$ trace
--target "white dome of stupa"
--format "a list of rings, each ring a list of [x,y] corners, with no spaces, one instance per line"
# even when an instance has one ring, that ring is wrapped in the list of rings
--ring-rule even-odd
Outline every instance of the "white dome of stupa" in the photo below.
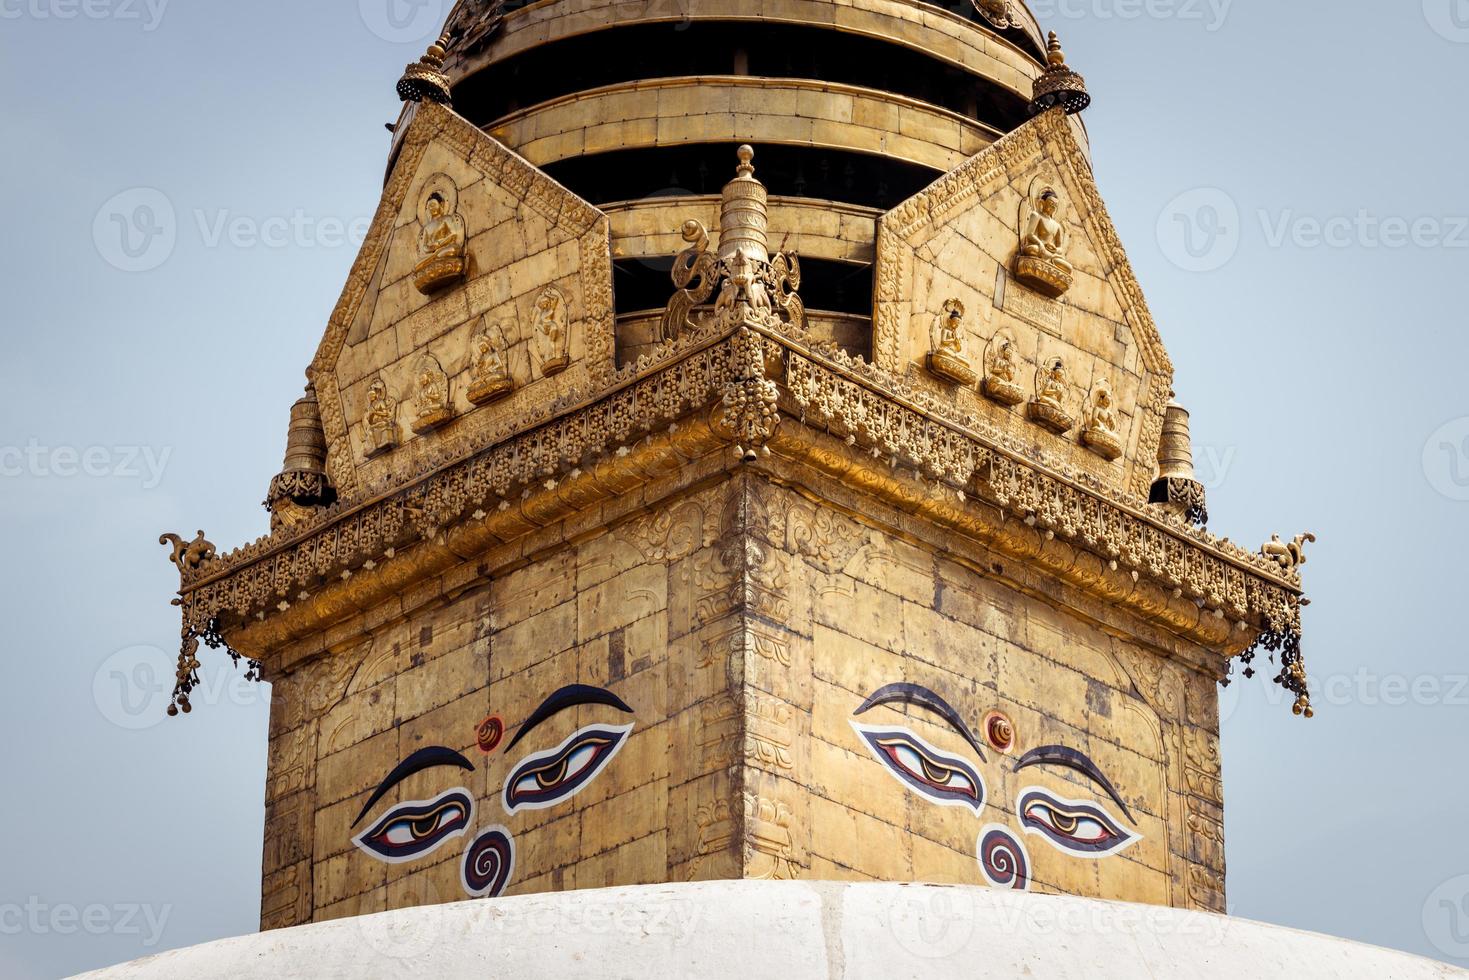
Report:
[[[1133,980],[1140,977],[1245,980],[1254,978],[1412,980],[1469,976],[1457,968],[1407,954],[1215,914],[1060,896],[1006,892],[970,886],[876,883],[770,882],[743,880],[585,890],[417,907],[275,931],[173,951],[87,975],[112,980],[127,978],[394,978],[408,976],[499,978],[664,978],[812,980],[1026,978],[1030,980]]]

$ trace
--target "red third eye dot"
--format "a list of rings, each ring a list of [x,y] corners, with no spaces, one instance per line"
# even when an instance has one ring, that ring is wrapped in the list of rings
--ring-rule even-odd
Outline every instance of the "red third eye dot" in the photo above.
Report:
[[[493,752],[502,740],[505,728],[503,720],[497,715],[492,715],[484,719],[476,728],[476,739],[479,749],[487,754]]]

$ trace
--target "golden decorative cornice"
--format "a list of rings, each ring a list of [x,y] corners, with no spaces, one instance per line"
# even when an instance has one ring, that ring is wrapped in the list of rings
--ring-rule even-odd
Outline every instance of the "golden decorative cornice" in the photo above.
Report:
[[[662,476],[737,440],[724,399],[749,371],[773,373],[787,422],[761,434],[777,456],[798,456],[839,479],[1047,570],[1059,578],[1227,655],[1244,648],[1253,637],[1298,634],[1302,598],[1296,569],[1160,517],[1121,492],[1089,483],[1084,475],[1058,472],[945,416],[904,384],[839,350],[816,350],[781,330],[742,327],[734,336],[687,338],[618,389],[487,450],[432,470],[404,487],[349,507],[338,506],[290,535],[270,537],[223,556],[180,563],[185,636],[223,638],[255,658],[402,592],[411,585]],[[764,353],[747,352],[753,337]],[[823,444],[822,429],[837,437]]]

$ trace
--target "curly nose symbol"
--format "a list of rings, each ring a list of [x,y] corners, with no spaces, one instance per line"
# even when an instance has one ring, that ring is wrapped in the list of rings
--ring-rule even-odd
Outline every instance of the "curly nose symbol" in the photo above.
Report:
[[[1200,207],[1194,215],[1176,214],[1173,219],[1183,227],[1184,250],[1194,259],[1202,259],[1211,252],[1219,238],[1227,233],[1217,209],[1211,205]],[[1201,247],[1196,243],[1195,236],[1196,231],[1200,233],[1204,241]]]

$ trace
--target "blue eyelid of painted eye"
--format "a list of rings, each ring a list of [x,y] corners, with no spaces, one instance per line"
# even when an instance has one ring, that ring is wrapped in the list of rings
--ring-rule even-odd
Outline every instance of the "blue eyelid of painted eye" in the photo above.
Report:
[[[352,839],[353,843],[375,859],[388,863],[399,863],[420,858],[436,850],[446,842],[464,834],[471,824],[474,806],[472,797],[465,788],[454,788],[430,800],[405,802],[392,808],[377,821]]]
[[[579,730],[554,749],[533,754],[516,766],[506,781],[503,794],[503,806],[508,815],[520,810],[547,808],[570,798],[587,786],[609,763],[625,743],[634,725],[629,724],[621,726],[594,725]]]

